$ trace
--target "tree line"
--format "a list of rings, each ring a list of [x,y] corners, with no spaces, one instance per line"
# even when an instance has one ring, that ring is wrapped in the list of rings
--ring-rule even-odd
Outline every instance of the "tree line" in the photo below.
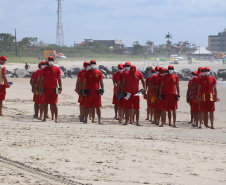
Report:
[[[152,41],[148,40],[145,46],[143,46],[137,41],[133,42],[133,46],[130,48],[126,48],[123,44],[121,47],[117,47],[113,49],[108,48],[103,46],[96,42],[89,42],[82,45],[69,47],[65,46],[62,47],[54,44],[49,45],[45,46],[41,40],[38,44],[38,37],[25,37],[19,41],[15,43],[15,38],[12,34],[8,33],[0,33],[0,51],[1,55],[14,56],[17,50],[17,55],[25,57],[27,56],[42,57],[43,55],[43,50],[56,50],[56,51],[64,54],[69,57],[90,57],[94,55],[103,55],[114,54],[118,55],[127,53],[133,55],[142,55],[161,54],[165,55],[169,54],[170,47],[173,46],[180,48],[182,53],[196,49],[195,45],[190,43],[187,41],[181,41],[177,43],[172,44],[172,35],[168,32],[165,37],[166,41],[166,44],[155,45]]]

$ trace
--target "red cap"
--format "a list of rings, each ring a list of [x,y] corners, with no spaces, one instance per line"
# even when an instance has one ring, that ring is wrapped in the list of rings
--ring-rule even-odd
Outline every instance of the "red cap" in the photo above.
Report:
[[[133,74],[136,72],[136,66],[134,65],[133,64],[130,68],[130,73]]]
[[[53,59],[54,61],[54,57],[53,56],[49,56],[48,59],[49,60]]]
[[[161,67],[157,66],[155,67],[155,71],[159,71],[159,68]]]
[[[208,66],[204,68],[205,71],[209,70],[210,72],[210,66],[209,68]]]
[[[41,69],[41,65],[45,64],[45,61],[42,61],[38,64],[38,68]]]
[[[164,72],[164,67],[160,67],[159,70],[160,73],[163,74],[164,74],[165,70]]]
[[[118,64],[118,69],[122,69],[123,68],[123,64]]]
[[[88,62],[84,62],[83,65],[83,67],[87,67]]]
[[[96,64],[96,60],[92,60],[91,59],[90,64]]]
[[[126,65],[131,66],[131,63],[130,62],[126,62],[125,65],[126,67]]]
[[[193,72],[196,76],[198,73],[198,71],[193,71]]]
[[[151,73],[155,73],[155,69],[153,67],[151,70]]]
[[[168,70],[168,68],[164,68],[164,71],[167,72]]]
[[[203,70],[202,66],[201,68],[200,66],[198,69],[198,74],[200,74]]]
[[[5,60],[5,61],[9,59],[4,56],[2,56],[1,55],[0,60]]]
[[[47,61],[46,59],[45,64],[48,65],[48,60]]]
[[[173,65],[169,65],[168,68],[169,70],[169,68],[173,68],[174,70],[174,66]]]

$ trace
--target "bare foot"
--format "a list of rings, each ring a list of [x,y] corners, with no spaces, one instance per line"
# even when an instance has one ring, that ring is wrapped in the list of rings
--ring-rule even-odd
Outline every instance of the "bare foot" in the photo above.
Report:
[[[47,115],[46,118],[49,118],[49,115]]]
[[[136,126],[143,126],[141,124],[137,123],[136,122]]]
[[[191,124],[194,122],[191,121],[187,123]]]
[[[179,128],[175,125],[173,125],[174,128]]]
[[[55,122],[58,123],[59,123],[59,119],[56,119]]]
[[[96,123],[96,121],[94,120],[92,120],[92,123]]]
[[[165,123],[165,125],[169,125],[169,123]]]
[[[159,126],[159,127],[163,127],[165,125],[162,124],[160,125]]]
[[[205,127],[210,128],[210,126],[209,125],[205,125]]]
[[[86,124],[87,124],[87,120],[84,120],[83,123]]]
[[[172,126],[171,122],[170,124],[169,122],[169,126]]]
[[[42,121],[42,122],[46,122],[46,121],[45,117]]]
[[[5,117],[7,116],[3,114],[0,114],[0,116]]]
[[[127,120],[126,122],[121,125],[127,125],[128,124]]]
[[[198,125],[196,124],[192,124],[192,127],[198,127]]]
[[[149,118],[147,118],[144,120],[149,120]]]
[[[211,129],[215,129],[215,128],[211,126]]]

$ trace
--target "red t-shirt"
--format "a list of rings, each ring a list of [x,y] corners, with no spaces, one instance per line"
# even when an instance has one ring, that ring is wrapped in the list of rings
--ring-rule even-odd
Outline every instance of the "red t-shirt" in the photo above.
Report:
[[[112,77],[112,80],[116,82],[116,85],[118,83],[119,79],[120,72],[115,72]],[[114,92],[116,92],[116,87],[114,85]]]
[[[137,71],[133,74],[130,73],[130,71],[128,71],[124,73],[122,78],[124,79],[122,80],[126,79],[126,84],[125,82],[124,90],[122,91],[132,93],[134,94],[138,92],[139,88],[139,80],[144,78],[141,72]]]
[[[189,92],[191,97],[194,97],[196,92],[196,86],[195,81],[198,79],[194,77],[194,78],[190,80],[188,84]]]
[[[31,79],[32,77],[35,81],[35,85],[37,82],[37,81],[39,70],[37,70],[32,74]]]
[[[174,74],[170,75],[171,74],[165,74],[162,78],[163,83],[164,81],[164,87],[163,87],[166,94],[176,94],[176,83],[179,82],[179,78],[178,76]]]
[[[96,69],[97,70],[92,71],[94,70],[89,70],[85,72],[84,73],[84,78],[82,78],[88,80],[86,81],[86,85],[87,89],[92,90],[97,90],[99,89],[99,85],[100,79],[104,79],[103,78],[102,72]]]
[[[48,89],[53,88],[59,87],[58,86],[57,84],[58,76],[61,76],[61,72],[59,67],[55,66],[54,66],[51,68],[48,66],[46,67],[42,70],[42,76],[44,76],[44,82],[43,87]]]
[[[2,69],[2,74],[6,74],[6,68],[5,65]]]
[[[86,70],[82,70],[78,73],[78,77],[81,77],[82,75],[85,71]]]
[[[217,82],[215,77],[211,76],[208,77],[204,76],[199,80],[199,84],[201,85],[201,96],[204,92],[205,94],[205,96],[208,97],[210,96],[210,93],[213,93],[213,84],[214,86]]]

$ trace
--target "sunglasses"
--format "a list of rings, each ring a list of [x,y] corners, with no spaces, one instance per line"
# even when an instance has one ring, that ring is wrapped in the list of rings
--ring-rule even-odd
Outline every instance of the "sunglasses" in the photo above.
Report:
[[[122,68],[117,68],[120,69],[124,69]]]
[[[174,70],[174,68],[169,68],[169,70]]]
[[[90,63],[93,64],[97,64],[95,63]]]
[[[210,70],[206,70],[205,72],[210,72]]]
[[[125,65],[125,67],[130,67],[130,65]]]

